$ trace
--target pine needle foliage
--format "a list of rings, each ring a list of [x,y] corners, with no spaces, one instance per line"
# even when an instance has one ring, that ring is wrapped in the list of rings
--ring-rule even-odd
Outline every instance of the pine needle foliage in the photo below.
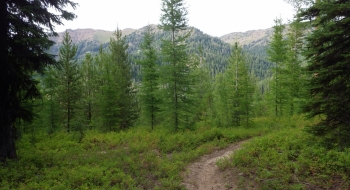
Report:
[[[336,146],[342,148],[350,146],[350,65],[349,60],[350,56],[350,38],[349,34],[350,20],[350,2],[345,0],[337,0],[335,1],[320,1],[301,13],[302,20],[312,20],[312,24],[314,28],[310,36],[307,37],[307,49],[304,54],[309,62],[307,69],[310,73],[311,77],[308,82],[310,99],[305,106],[305,111],[309,117],[322,116],[324,119],[319,123],[308,130],[318,136],[322,136],[329,145]]]

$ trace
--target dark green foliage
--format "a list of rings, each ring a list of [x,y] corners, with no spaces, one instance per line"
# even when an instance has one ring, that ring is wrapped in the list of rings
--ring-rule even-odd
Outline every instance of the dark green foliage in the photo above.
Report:
[[[306,90],[305,85],[306,77],[305,70],[302,66],[304,61],[304,57],[301,54],[304,45],[303,42],[306,28],[304,24],[296,20],[289,24],[289,27],[287,33],[287,49],[288,47],[287,56],[286,69],[285,74],[287,75],[287,79],[285,85],[287,88],[288,99],[287,104],[287,110],[286,110],[289,115],[300,114],[301,112],[301,106],[305,103]]]
[[[42,84],[42,89],[41,93],[43,97],[43,109],[40,116],[43,120],[44,126],[46,126],[48,134],[51,134],[58,130],[60,124],[61,118],[61,113],[59,110],[59,103],[57,95],[57,93],[58,79],[57,81],[58,75],[57,68],[52,66],[48,66],[45,70],[44,75],[41,82]]]
[[[132,76],[127,52],[128,46],[125,37],[122,36],[121,30],[117,29],[113,36],[116,38],[111,38],[109,46],[110,52],[110,59],[112,66],[113,64],[113,69],[117,72],[114,77],[118,85],[112,88],[118,88],[119,94],[116,106],[120,109],[118,114],[116,116],[119,120],[118,124],[121,130],[129,127],[133,125],[134,121],[138,118],[138,107],[136,97],[136,92],[132,84]]]
[[[16,1],[8,0],[1,0],[0,5],[0,84],[0,161],[4,161],[8,158],[12,159],[17,157],[13,138],[16,129],[15,123],[17,119],[31,120],[33,117],[32,109],[23,106],[33,99],[38,98],[40,94],[36,86],[36,79],[31,76],[36,71],[41,73],[46,65],[55,64],[54,58],[46,52],[53,43],[48,38],[50,33],[55,35],[53,24],[62,24],[62,19],[67,20],[71,20],[75,18],[74,14],[65,10],[69,6],[75,8],[76,4],[69,0],[55,1],[44,0],[40,1],[34,1],[20,0]],[[51,13],[48,7],[55,7],[57,13]]]
[[[81,64],[82,86],[83,87],[82,92],[82,99],[83,119],[86,121],[84,122],[91,130],[92,128],[92,121],[96,116],[96,99],[98,91],[97,90],[97,85],[96,81],[97,73],[96,63],[94,59],[91,55],[92,54],[86,54],[85,58],[82,62]]]
[[[253,82],[249,73],[249,66],[245,55],[244,55],[242,47],[235,43],[232,49],[232,53],[230,58],[228,67],[223,75],[219,75],[216,80],[216,90],[217,116],[218,124],[228,127],[235,126],[240,126],[242,125],[248,127],[249,125],[249,120],[251,119],[252,111],[252,98],[254,93],[254,89]]]
[[[195,69],[194,67],[193,75],[192,73],[195,82],[194,89],[194,97],[196,100],[196,110],[195,121],[204,121],[206,125],[209,120],[210,123],[210,119],[213,118],[214,112],[214,106],[213,81],[211,76],[210,75],[210,69],[209,69],[203,54],[204,54],[204,52],[202,46],[199,46],[197,55],[192,55],[193,62],[194,62],[198,65]]]
[[[129,59],[127,51],[128,45],[126,44],[125,37],[123,37],[121,32],[118,28],[114,34],[114,38],[110,38],[109,48],[109,52],[104,52],[101,48],[96,60],[97,64],[97,81],[98,93],[97,100],[98,104],[97,109],[99,122],[97,121],[101,126],[103,131],[113,131],[122,130],[132,126],[138,115],[138,110],[135,90],[132,83],[132,77],[129,63]]]
[[[287,48],[287,44],[283,36],[283,32],[285,28],[284,24],[282,24],[282,19],[276,19],[275,21],[274,32],[271,41],[267,50],[268,58],[270,61],[274,63],[273,75],[272,79],[270,83],[270,89],[271,99],[273,103],[274,107],[274,112],[276,116],[283,115],[285,105],[288,98],[285,91],[287,78],[285,74],[286,70]]]
[[[77,125],[81,125],[78,115],[80,110],[81,90],[81,78],[78,66],[75,59],[77,48],[72,42],[71,38],[67,30],[62,42],[63,46],[60,48],[59,59],[59,65],[57,73],[57,80],[58,84],[56,94],[57,92],[57,99],[61,108],[63,112],[62,118],[64,122],[63,124],[68,133],[73,129],[77,128],[81,128]]]
[[[193,64],[190,60],[186,50],[188,46],[185,40],[187,39],[190,33],[185,31],[187,28],[187,11],[182,0],[162,0],[162,7],[161,24],[159,28],[171,33],[171,38],[162,40],[162,46],[163,64],[161,67],[161,74],[160,76],[162,88],[162,107],[163,117],[171,120],[167,121],[172,127],[176,131],[181,128],[191,128],[193,125],[192,117],[193,113],[193,101],[192,97],[193,91],[193,81],[191,78],[191,73],[193,68]]]
[[[310,132],[316,135],[323,136],[328,143],[333,143],[339,147],[344,147],[350,145],[350,68],[349,64],[350,42],[349,30],[350,22],[350,1],[339,0],[335,1],[322,1],[315,4],[300,14],[305,21],[311,19],[312,23],[315,28],[307,39],[307,47],[305,53],[306,58],[309,62],[307,69],[310,73],[311,77],[309,81],[309,94],[311,97],[304,110],[308,113],[309,117],[324,116],[322,122],[310,128]]]
[[[98,92],[97,96],[98,112],[97,118],[96,125],[99,125],[102,131],[115,131],[119,128],[118,123],[119,125],[120,118],[116,116],[120,114],[120,109],[117,104],[120,100],[119,98],[121,93],[117,78],[119,74],[116,64],[111,63],[109,55],[101,49],[99,54],[96,58],[97,68],[97,88]]]
[[[142,59],[137,62],[141,65],[142,84],[141,84],[139,94],[140,99],[140,103],[142,115],[149,125],[153,128],[157,121],[157,115],[159,111],[160,100],[159,95],[159,69],[157,63],[158,59],[156,50],[153,45],[154,39],[154,35],[152,32],[151,26],[149,26],[147,31],[144,36],[144,41],[141,45],[141,50],[143,55]]]

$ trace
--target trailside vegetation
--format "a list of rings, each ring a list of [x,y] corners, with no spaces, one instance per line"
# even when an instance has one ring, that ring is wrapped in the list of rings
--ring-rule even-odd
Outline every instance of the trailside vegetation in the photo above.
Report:
[[[69,1],[50,2],[46,1],[4,1],[0,3],[1,44],[0,49],[0,93],[1,97],[0,112],[0,189],[183,189],[182,178],[188,164],[204,155],[239,141],[249,139],[244,147],[228,159],[218,160],[217,165],[222,169],[228,169],[227,174],[238,178],[238,188],[279,189],[350,189],[349,133],[350,95],[348,58],[350,43],[348,39],[349,11],[350,3],[344,0],[324,1],[308,4],[309,0],[286,0],[294,5],[298,13],[295,20],[285,25],[281,19],[276,19],[266,53],[262,46],[254,47],[241,46],[237,42],[231,46],[216,38],[211,38],[188,26],[188,15],[185,0],[163,0],[159,27],[150,26],[127,37],[118,28],[108,43],[101,45],[98,51],[86,52],[82,57],[80,46],[73,43],[68,30],[64,34],[57,58],[46,53],[52,44],[44,30],[54,32],[53,23],[59,24],[62,19],[72,19],[76,16],[60,8],[70,5],[75,8],[76,4]],[[63,16],[52,15],[47,10],[47,5],[55,7]],[[256,56],[246,52],[248,48],[256,50]]]

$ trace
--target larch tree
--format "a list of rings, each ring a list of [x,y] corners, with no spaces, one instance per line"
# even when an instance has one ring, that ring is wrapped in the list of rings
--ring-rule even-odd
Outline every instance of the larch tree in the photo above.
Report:
[[[303,44],[305,29],[304,23],[302,23],[296,20],[289,24],[287,34],[287,52],[286,71],[287,77],[286,86],[289,99],[287,102],[287,107],[288,107],[287,111],[289,115],[293,115],[300,112],[302,103],[303,105],[305,94],[305,86],[306,76],[302,65],[304,57],[301,54],[303,48]]]
[[[274,111],[276,116],[280,116],[284,114],[283,113],[284,107],[288,98],[286,96],[285,83],[287,79],[285,77],[286,68],[285,64],[287,59],[287,44],[284,39],[283,32],[285,28],[285,24],[282,24],[282,19],[276,19],[275,22],[273,35],[271,41],[267,50],[268,58],[274,65],[273,72],[273,76],[272,80],[270,84],[270,95],[272,95],[272,99],[274,103]]]
[[[234,65],[233,69],[234,77],[234,94],[235,98],[238,103],[238,112],[239,120],[235,123],[239,126],[243,126],[248,127],[250,126],[250,121],[252,117],[253,103],[253,97],[255,88],[253,80],[251,75],[249,71],[250,66],[245,55],[241,46],[236,42],[233,47],[233,51],[230,60],[231,67]]]
[[[81,65],[83,94],[82,95],[82,99],[83,107],[82,107],[84,114],[83,114],[88,128],[92,129],[92,123],[93,117],[96,117],[95,112],[97,88],[95,77],[96,71],[96,65],[94,60],[91,54],[89,54],[89,53],[85,55],[85,59],[82,61]]]
[[[193,77],[195,80],[195,85],[194,87],[196,103],[196,111],[195,120],[198,121],[205,120],[203,121],[207,122],[207,120],[213,116],[214,111],[214,107],[213,86],[212,84],[213,82],[210,76],[210,71],[204,57],[204,52],[202,46],[199,46],[197,55],[193,55],[191,59],[195,59],[194,62],[198,62],[198,66],[194,69],[193,73]]]
[[[156,49],[153,45],[154,40],[154,36],[152,32],[151,26],[148,26],[145,34],[143,43],[141,45],[141,50],[143,55],[142,59],[137,62],[141,67],[142,82],[140,88],[139,95],[140,99],[141,115],[147,122],[151,127],[152,131],[157,120],[156,118],[158,114],[159,110],[160,101],[159,94],[159,70],[157,62],[158,61]]]
[[[232,126],[232,121],[230,112],[228,110],[232,110],[232,104],[230,104],[229,97],[229,88],[228,81],[232,82],[225,78],[227,78],[227,74],[223,73],[218,73],[215,78],[214,89],[214,93],[215,113],[213,114],[213,118],[216,122],[216,125],[222,127],[228,127]]]
[[[63,111],[63,115],[64,125],[68,133],[74,128],[81,128],[77,125],[81,125],[80,121],[77,121],[79,113],[81,110],[80,106],[80,102],[82,94],[81,83],[81,74],[79,70],[76,58],[77,46],[73,44],[70,36],[68,32],[66,31],[63,38],[62,45],[59,50],[59,56],[58,79],[58,85],[57,89],[58,99],[60,105]]]
[[[139,110],[136,95],[136,91],[132,83],[132,75],[127,51],[128,47],[125,36],[123,38],[121,30],[117,29],[114,34],[114,38],[111,38],[109,47],[110,53],[110,61],[113,66],[113,69],[116,69],[115,79],[118,84],[119,85],[114,88],[118,88],[120,93],[118,99],[116,106],[119,108],[119,112],[116,116],[119,120],[118,124],[121,129],[125,129],[133,125],[135,121],[138,117]]]
[[[55,64],[56,62],[53,56],[46,52],[54,43],[48,39],[51,34],[56,35],[54,25],[57,24],[62,24],[62,20],[71,20],[75,18],[75,15],[67,10],[70,5],[74,10],[77,4],[69,0],[52,1],[48,0],[35,1],[21,0],[16,1],[10,0],[2,0],[0,3],[0,95],[0,162],[4,162],[7,159],[14,159],[17,157],[14,139],[16,127],[15,124],[17,120],[22,119],[29,121],[33,118],[33,111],[24,107],[24,103],[39,97],[40,93],[36,86],[36,79],[32,76],[33,72],[37,72],[41,73],[46,66]],[[50,12],[49,8],[53,8],[57,12]]]
[[[312,26],[316,29],[306,38],[307,42],[305,53],[308,63],[307,69],[313,77],[308,81],[310,98],[305,107],[305,111],[309,117],[321,116],[323,118],[321,122],[309,128],[310,132],[316,135],[324,138],[325,142],[332,146],[334,145],[340,148],[348,147],[350,143],[350,67],[349,60],[350,56],[350,37],[349,33],[350,21],[350,2],[346,0],[337,0],[335,1],[320,1],[301,13],[301,18],[312,21]]]
[[[118,69],[115,64],[112,64],[109,53],[103,52],[101,48],[96,58],[97,68],[97,72],[95,76],[97,81],[98,94],[97,95],[97,116],[98,120],[93,122],[99,125],[102,131],[115,131],[120,128],[118,126],[120,119],[118,116],[120,112],[120,108],[118,107],[118,103],[121,91],[119,87],[118,79],[119,75]]]
[[[162,3],[160,22],[159,28],[164,31],[169,32],[171,36],[169,40],[162,40],[162,49],[163,63],[161,69],[161,74],[160,79],[162,87],[162,109],[163,117],[171,120],[166,123],[170,123],[175,131],[179,130],[181,128],[190,128],[192,124],[190,120],[193,114],[193,104],[191,95],[193,94],[193,81],[191,78],[191,73],[193,66],[186,51],[187,47],[186,40],[191,32],[185,32],[188,27],[188,22],[187,15],[188,13],[183,0],[163,0]]]
[[[218,104],[227,104],[222,106],[220,111],[226,118],[220,119],[222,120],[226,119],[225,124],[229,127],[235,126],[239,126],[243,125],[247,127],[249,125],[252,113],[252,103],[254,91],[254,87],[248,69],[248,65],[247,60],[244,54],[242,47],[236,42],[232,48],[232,52],[230,57],[228,61],[228,65],[223,76],[223,81],[220,82],[218,91],[220,96],[219,100],[224,101]]]
[[[57,68],[53,66],[48,66],[45,70],[41,83],[43,87],[41,93],[43,97],[43,109],[41,117],[43,117],[44,124],[47,128],[48,134],[52,134],[53,133],[57,130],[59,126],[60,118],[61,113],[59,109],[59,102],[57,98],[58,75]]]

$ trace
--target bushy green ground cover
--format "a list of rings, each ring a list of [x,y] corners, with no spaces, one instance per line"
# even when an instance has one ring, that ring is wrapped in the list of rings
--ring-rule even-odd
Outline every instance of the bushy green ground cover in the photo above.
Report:
[[[58,132],[50,137],[46,134],[26,135],[17,143],[19,160],[15,161],[10,161],[0,167],[0,189],[183,189],[181,183],[182,179],[181,174],[184,169],[190,162],[203,155],[211,152],[217,148],[222,148],[231,143],[267,133],[273,128],[257,126],[246,129],[242,128],[222,128],[200,127],[193,131],[173,132],[158,126],[154,131],[146,130],[150,127],[139,127],[120,132],[102,133],[95,131],[87,131],[84,138],[79,143],[74,134],[68,134],[64,132]]]
[[[350,148],[340,151],[333,149],[329,150],[321,146],[318,139],[307,134],[304,130],[304,125],[311,125],[313,121],[306,121],[301,117],[296,117],[286,120],[280,120],[279,123],[284,127],[261,137],[254,138],[238,151],[228,160],[222,160],[218,162],[219,167],[223,169],[231,169],[236,168],[235,172],[240,173],[241,179],[241,188],[246,189],[248,184],[256,186],[262,189],[350,189]]]

